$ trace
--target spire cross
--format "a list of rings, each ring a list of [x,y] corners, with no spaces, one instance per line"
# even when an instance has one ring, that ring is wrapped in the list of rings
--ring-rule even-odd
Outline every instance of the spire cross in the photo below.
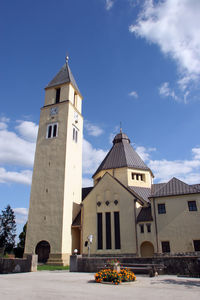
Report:
[[[65,56],[66,65],[68,63],[69,59],[68,53],[66,53],[66,58]]]
[[[120,120],[120,133],[122,133],[122,124]]]

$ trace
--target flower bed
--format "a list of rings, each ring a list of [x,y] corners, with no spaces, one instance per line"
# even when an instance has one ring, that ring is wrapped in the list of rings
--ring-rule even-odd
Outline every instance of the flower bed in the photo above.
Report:
[[[126,268],[125,269],[121,269],[119,273],[117,271],[110,269],[103,269],[99,271],[99,272],[95,274],[95,281],[99,283],[105,282],[109,282],[114,284],[117,285],[121,283],[122,282],[128,282],[135,281],[136,279],[136,278],[133,272],[132,272]]]

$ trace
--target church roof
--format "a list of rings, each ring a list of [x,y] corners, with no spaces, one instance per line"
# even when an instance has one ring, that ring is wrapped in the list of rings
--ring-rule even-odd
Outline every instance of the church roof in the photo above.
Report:
[[[116,135],[113,141],[113,145],[111,149],[106,156],[95,173],[94,173],[93,177],[99,172],[102,170],[113,169],[115,168],[128,167],[139,169],[147,170],[151,171],[146,165],[130,144],[130,140],[127,135],[121,132],[120,133]]]
[[[143,199],[147,202],[149,202],[149,201],[148,197],[149,198],[151,194],[151,188],[137,187],[133,186],[129,186],[129,188]]]
[[[152,187],[152,193],[150,197],[159,197],[180,195],[189,194],[193,194],[200,193],[200,190],[199,185],[189,185],[178,179],[174,177],[170,180],[170,181],[164,184],[154,184]]]
[[[71,71],[69,67],[68,62],[66,62],[61,69],[56,75],[49,83],[46,87],[47,88],[53,87],[56,86],[66,83],[71,83],[78,93],[81,95],[81,94],[75,80]]]
[[[137,218],[137,222],[144,222],[153,221],[153,218],[151,212],[151,208],[150,206],[148,207],[142,207],[139,214],[138,214]]]

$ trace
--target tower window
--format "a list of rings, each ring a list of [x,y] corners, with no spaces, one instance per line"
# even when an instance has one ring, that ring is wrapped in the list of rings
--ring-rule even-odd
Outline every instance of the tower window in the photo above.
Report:
[[[196,201],[188,201],[188,205],[189,211],[197,211],[197,208]]]
[[[77,106],[77,95],[75,91],[74,94],[74,103],[73,103],[76,108]]]
[[[166,209],[165,204],[158,204],[158,214],[166,214]]]
[[[78,140],[78,129],[75,127],[73,127],[73,142],[74,140],[77,144]]]
[[[62,89],[58,88],[56,90],[56,103],[59,103],[60,99],[60,90]]]
[[[58,124],[56,123],[52,123],[54,124],[49,124],[47,127],[47,131],[46,138],[53,138],[57,137],[58,133]]]

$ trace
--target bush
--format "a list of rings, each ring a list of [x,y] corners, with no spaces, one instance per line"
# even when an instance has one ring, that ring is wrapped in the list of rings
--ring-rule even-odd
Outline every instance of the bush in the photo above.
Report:
[[[95,274],[95,281],[99,283],[103,282],[102,281],[106,282],[110,282],[116,285],[120,284],[120,282],[126,282],[135,281],[136,279],[134,273],[127,269],[120,269],[122,270],[118,273],[117,271],[110,269],[102,269],[104,270],[100,270],[99,272]]]

